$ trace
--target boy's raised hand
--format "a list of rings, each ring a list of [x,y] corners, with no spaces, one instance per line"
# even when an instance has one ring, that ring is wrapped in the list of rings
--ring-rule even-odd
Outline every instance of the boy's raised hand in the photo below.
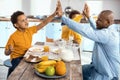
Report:
[[[83,15],[85,15],[88,19],[90,16],[90,10],[88,5],[87,4],[86,2],[84,6]]]

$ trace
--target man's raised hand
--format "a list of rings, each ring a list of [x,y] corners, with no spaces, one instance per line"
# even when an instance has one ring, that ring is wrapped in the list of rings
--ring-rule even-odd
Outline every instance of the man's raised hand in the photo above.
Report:
[[[90,10],[88,5],[87,4],[86,2],[84,6],[83,15],[85,15],[88,19],[90,16]]]

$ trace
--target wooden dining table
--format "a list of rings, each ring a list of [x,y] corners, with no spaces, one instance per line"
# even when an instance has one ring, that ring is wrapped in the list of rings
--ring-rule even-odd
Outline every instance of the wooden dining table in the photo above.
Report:
[[[36,74],[35,72],[34,65],[37,63],[32,63],[26,62],[23,58],[20,63],[10,75],[7,80],[83,80],[82,75],[82,71],[81,58],[78,59],[76,59],[69,62],[65,62],[67,70],[66,75],[64,77],[52,79],[53,78],[49,79],[51,78],[47,79],[49,78],[44,78]],[[77,54],[74,58],[78,57],[79,56],[80,58],[80,49],[78,49],[78,56]]]

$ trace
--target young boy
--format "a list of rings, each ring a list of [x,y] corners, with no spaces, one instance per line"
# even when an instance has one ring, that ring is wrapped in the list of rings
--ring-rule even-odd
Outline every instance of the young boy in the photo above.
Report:
[[[98,19],[95,24],[94,22],[91,18],[89,14],[89,8],[87,4],[85,4],[84,10],[84,14],[88,19],[90,23],[91,26],[89,27],[88,25],[87,27],[79,23],[77,23],[66,17],[62,16],[62,10],[60,2],[59,3],[59,9],[58,16],[62,17],[62,22],[64,23],[70,28],[75,31],[79,33],[83,36],[88,38],[94,41],[95,41],[95,43],[93,51],[92,59],[92,63],[87,65],[83,65],[82,69],[83,71],[83,80],[119,80],[120,74],[120,65],[119,42],[119,34],[116,28],[116,25],[112,24],[114,23],[114,19],[113,12],[109,10],[105,10],[100,13],[98,17]]]
[[[74,37],[73,38],[73,43],[75,43],[80,44],[82,39],[82,36],[79,34],[75,32],[65,25],[62,27],[62,36],[61,34],[62,39],[66,40],[67,41],[68,41],[70,36]],[[79,23],[82,17],[82,16],[79,11],[75,10],[72,10],[69,14],[69,18],[74,20],[75,21]]]
[[[51,21],[52,21],[52,20],[56,15],[57,9],[56,7],[56,11],[46,19],[42,22],[36,26],[28,27],[28,21],[26,15],[21,11],[17,11],[13,13],[11,17],[11,21],[13,25],[17,30],[11,35],[6,45],[5,50],[5,55],[10,55],[11,63],[12,63],[12,67],[9,68],[8,77],[10,74],[15,68],[19,63],[28,49],[29,48],[31,47],[32,38],[33,34],[37,32],[38,30],[42,29],[45,25]]]

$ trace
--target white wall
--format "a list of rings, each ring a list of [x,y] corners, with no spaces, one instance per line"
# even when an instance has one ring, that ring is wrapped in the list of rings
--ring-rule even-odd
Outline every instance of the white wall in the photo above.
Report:
[[[115,19],[120,19],[120,0],[104,0],[103,5],[103,11],[105,9],[109,9],[113,11],[114,13]]]
[[[0,0],[0,16],[5,16],[9,17],[9,15],[11,15],[14,11],[18,10],[22,10],[22,6],[21,8],[22,4],[21,6],[21,0]]]
[[[22,4],[21,8],[22,6],[22,12],[23,10],[25,14],[30,15],[31,13],[31,8],[30,10],[31,2],[30,0],[21,0],[22,2],[21,6]]]
[[[120,4],[120,0],[61,0],[63,10],[63,12],[66,6],[70,6],[74,9],[79,10],[81,12],[82,12],[84,5],[85,2],[87,1],[91,2],[89,1],[94,1],[93,4],[89,5],[91,6],[90,9],[92,9],[92,13],[91,14],[95,13],[97,14],[101,12],[103,10],[108,9],[113,11],[115,15],[115,19],[120,19],[120,9],[119,11]],[[99,1],[97,2],[101,1],[102,5],[101,9],[97,7],[99,6],[98,5],[100,5],[100,3],[97,5],[95,3],[95,2]],[[97,11],[98,13],[95,12]],[[94,10],[93,8],[94,6]]]
[[[51,12],[50,7],[52,4],[51,5],[51,0],[31,0],[30,14],[33,15],[49,15]]]

